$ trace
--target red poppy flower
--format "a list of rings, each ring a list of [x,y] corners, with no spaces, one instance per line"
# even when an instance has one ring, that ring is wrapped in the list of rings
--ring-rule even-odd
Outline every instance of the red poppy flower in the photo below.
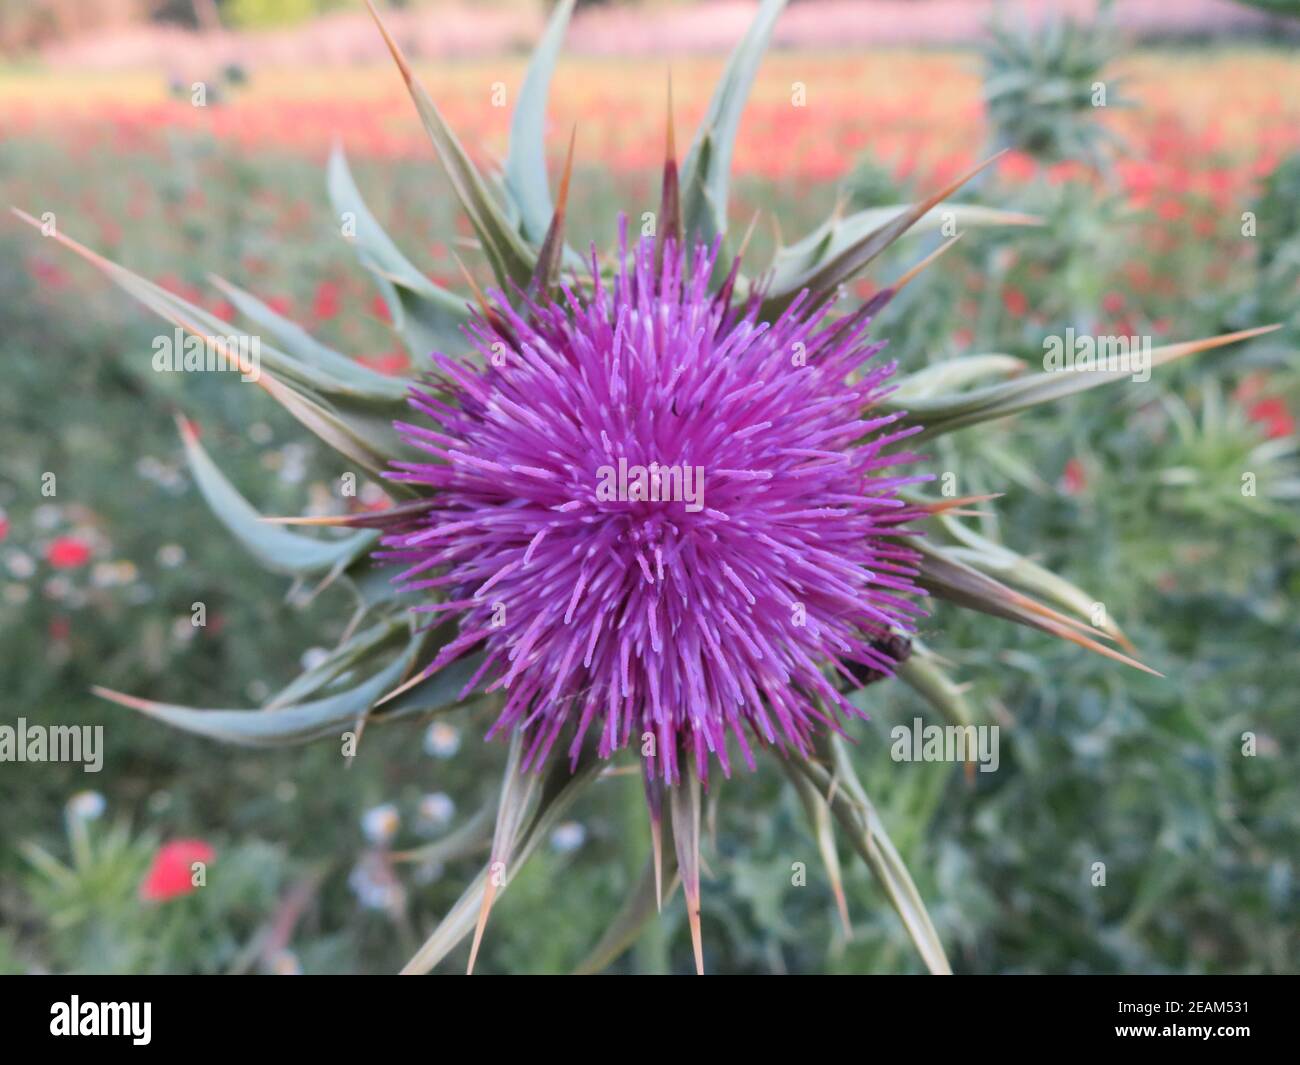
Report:
[[[1267,437],[1271,439],[1292,435],[1296,432],[1296,420],[1281,398],[1271,397],[1257,401],[1247,408],[1247,414],[1250,420],[1263,425]]]
[[[86,564],[91,556],[91,547],[82,540],[69,536],[55,538],[46,548],[46,561],[56,569],[76,568]]]
[[[48,289],[61,289],[66,287],[69,277],[67,273],[59,266],[40,257],[34,257],[29,260],[29,267],[34,276]]]
[[[140,887],[140,898],[150,901],[164,901],[191,893],[194,889],[192,865],[196,862],[208,863],[213,859],[215,852],[207,842],[197,839],[182,839],[168,842],[160,847],[155,854],[149,870]]]
[[[391,376],[400,375],[409,368],[409,359],[405,351],[397,350],[383,354],[374,356],[360,356],[357,361],[371,369],[379,373]]]
[[[1071,458],[1067,463],[1064,469],[1061,482],[1061,488],[1066,494],[1073,495],[1081,494],[1087,488],[1087,477],[1082,463],[1076,458]]]
[[[335,282],[327,280],[322,280],[316,290],[313,303],[313,314],[319,320],[328,320],[336,317],[340,309],[340,286]]]
[[[1038,165],[1034,158],[1026,153],[1012,150],[1007,152],[999,161],[998,168],[1000,176],[1011,182],[1023,182],[1032,179],[1037,171]]]

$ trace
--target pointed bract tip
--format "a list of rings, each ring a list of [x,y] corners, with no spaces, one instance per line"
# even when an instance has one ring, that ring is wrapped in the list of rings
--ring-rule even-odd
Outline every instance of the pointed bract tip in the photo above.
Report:
[[[555,212],[557,217],[564,217],[566,211],[575,153],[577,126],[576,121],[572,128],[564,167],[561,179]]]
[[[949,197],[974,178],[989,167],[1007,152],[1005,148],[988,158],[960,177],[956,179],[924,201],[922,206],[916,211],[918,217]]]
[[[703,974],[703,956],[700,923],[700,816],[701,812],[700,779],[694,765],[695,757],[688,757],[688,764],[683,767],[683,777],[690,776],[671,788],[669,794],[671,819],[674,841],[691,930],[697,973]]]
[[[134,696],[101,686],[95,685],[89,689],[93,695],[126,707],[144,712],[150,712],[157,704],[153,701]]]
[[[197,425],[190,419],[178,412],[174,416],[178,432],[183,442],[187,447],[198,443],[199,437]]]
[[[837,195],[828,220],[829,224],[833,227],[839,223],[843,218],[848,208],[851,198],[850,194],[845,191],[840,191]]]
[[[1112,639],[1110,635],[1083,625],[1071,619],[1064,619],[1077,628],[1066,627],[1056,620],[1052,620],[1053,614],[1058,618],[1063,617],[1038,604],[1041,609],[1037,611],[1044,616],[1044,628],[1057,637],[1066,640],[1086,649],[1164,680],[1164,674],[1131,657],[1102,644],[1092,637],[1088,632],[1094,632],[1106,639]]]
[[[949,250],[961,239],[964,234],[958,233],[905,272],[892,287],[895,295],[899,293],[919,275]]]
[[[353,516],[349,515],[286,516],[269,516],[261,515],[258,520],[267,524],[284,525],[329,526],[340,526],[344,527],[354,524]]]
[[[497,887],[493,879],[493,875],[489,866],[489,874],[485,884],[483,898],[477,920],[467,966],[467,975],[472,975],[488,918],[493,905]]]
[[[673,110],[672,72],[670,67],[667,73],[667,91],[666,142],[665,163],[676,166],[675,124]]]
[[[687,895],[688,920],[690,928],[695,964],[697,975],[704,975],[704,965],[702,943],[700,901],[698,889],[693,897]]]
[[[662,887],[663,857],[662,821],[652,813],[651,818],[652,854],[654,869],[656,904],[657,912],[662,913],[663,892]]]
[[[413,80],[413,75],[402,52],[387,28],[371,0],[364,0],[367,7],[382,35],[388,48],[406,83],[410,85]]]
[[[831,874],[832,889],[845,937],[849,940],[853,940],[853,930],[848,910],[846,897],[841,877],[833,870]]]
[[[374,702],[373,707],[377,708],[417,686],[429,677],[426,671],[421,671]]]
[[[90,248],[67,236],[56,227],[51,230],[48,235],[58,243],[72,251],[87,261],[108,272],[115,269],[122,269]],[[28,224],[44,232],[44,223],[18,207],[11,207],[11,211],[19,218]]]
[[[1180,355],[1196,353],[1254,338],[1274,332],[1282,328],[1281,323],[1274,323],[1269,325],[1251,328],[1234,332],[1168,346],[1165,351],[1172,353],[1166,358],[1176,358]]]
[[[1115,641],[1126,651],[1131,655],[1136,655],[1137,649],[1135,645],[1130,639],[1118,626],[1111,622],[1110,625],[1110,632]]]
[[[995,500],[1003,497],[1005,493],[989,493],[987,494],[970,495],[939,500],[929,501],[923,504],[923,509],[932,515],[937,515],[954,512],[955,508],[961,508],[977,503]]]
[[[464,262],[455,252],[449,249],[449,252],[456,263],[466,283],[485,318],[491,324],[498,322],[499,318],[491,307],[485,295]]]
[[[761,213],[761,209],[756,209],[736,251],[736,259],[742,259],[748,247],[750,241],[756,229]]]

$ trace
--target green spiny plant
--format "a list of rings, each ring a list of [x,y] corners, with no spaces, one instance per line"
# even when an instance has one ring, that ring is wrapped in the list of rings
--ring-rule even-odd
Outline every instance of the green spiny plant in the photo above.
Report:
[[[1019,149],[1049,162],[1078,159],[1100,165],[1104,158],[1104,148],[1113,135],[1096,120],[1102,107],[1127,106],[1117,95],[1119,82],[1104,75],[1115,49],[1110,3],[1101,4],[1096,21],[1088,25],[1065,17],[1052,18],[1039,30],[1009,27],[996,20],[991,26],[984,51],[984,97],[998,147]]]
[[[486,865],[406,967],[427,972],[472,933],[471,971],[491,906],[568,807],[619,759],[640,764],[649,809],[653,857],[584,969],[616,959],[679,882],[684,889],[697,966],[702,969],[699,856],[703,797],[711,767],[771,746],[802,803],[839,898],[839,834],[871,869],[931,972],[950,971],[942,943],[845,745],[865,687],[894,674],[954,726],[977,718],[938,656],[916,638],[917,600],[927,595],[1048,633],[1147,673],[1113,620],[1092,613],[1095,598],[960,521],[981,498],[926,494],[925,457],[909,449],[1128,376],[1128,370],[1029,374],[1018,360],[976,352],[896,377],[864,337],[872,316],[952,242],[853,308],[845,287],[901,237],[943,228],[1033,224],[1025,215],[968,204],[941,206],[963,180],[914,203],[839,213],[749,276],[729,232],[728,173],[743,104],[784,0],[766,0],[733,55],[680,169],[669,111],[662,195],[654,232],[585,257],[564,243],[574,147],[552,201],[542,132],[549,83],[573,3],[559,4],[524,79],[500,182],[483,175],[379,24],[498,287],[468,303],[417,270],[369,213],[340,150],[329,160],[328,193],[404,344],[432,370],[416,379],[389,379],[321,343],[246,290],[217,281],[234,308],[260,331],[260,366],[236,353],[237,366],[354,467],[386,482],[394,503],[385,511],[331,518],[266,519],[230,484],[186,421],[180,431],[195,482],[226,529],[272,570],[319,587],[337,581],[355,590],[357,609],[339,646],[258,709],[199,709],[100,689],[101,695],[178,728],[244,747],[271,748],[361,732],[364,726],[488,704],[510,744]],[[230,358],[227,323],[58,233],[53,235],[174,326]],[[603,495],[604,470],[657,455],[669,462],[622,495]],[[660,482],[708,463],[709,495],[656,497]],[[1264,331],[1250,330],[1152,350],[1154,367]],[[290,531],[292,524],[341,526],[338,539]],[[550,753],[562,737],[569,758]]]

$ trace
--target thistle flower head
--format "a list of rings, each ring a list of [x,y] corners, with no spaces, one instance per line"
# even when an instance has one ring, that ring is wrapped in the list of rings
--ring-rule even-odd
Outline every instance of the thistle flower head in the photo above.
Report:
[[[632,743],[647,756],[647,771],[677,783],[688,752],[704,776],[711,756],[729,773],[731,742],[751,769],[753,742],[806,749],[812,732],[858,712],[836,686],[862,669],[888,671],[893,662],[878,645],[893,631],[911,629],[912,553],[899,541],[900,524],[911,515],[895,490],[921,478],[892,471],[911,457],[889,447],[912,432],[870,412],[893,367],[872,360],[884,344],[866,339],[872,306],[837,320],[801,299],[770,324],[757,321],[757,300],[732,305],[730,283],[710,292],[718,245],[686,252],[643,237],[629,253],[624,223],[618,270],[604,282],[593,251],[591,291],[564,286],[562,303],[522,297],[476,319],[470,329],[481,363],[436,354],[437,382],[412,390],[411,406],[426,419],[398,425],[408,442],[433,456],[429,463],[398,463],[392,478],[435,490],[427,510],[385,537],[384,556],[407,564],[399,579],[406,590],[442,600],[415,605],[416,611],[459,616],[459,636],[442,647],[427,673],[481,646],[485,657],[472,682],[503,693],[504,707],[492,731],[523,730],[527,765],[539,765],[563,735],[574,760],[590,734],[603,758]]]

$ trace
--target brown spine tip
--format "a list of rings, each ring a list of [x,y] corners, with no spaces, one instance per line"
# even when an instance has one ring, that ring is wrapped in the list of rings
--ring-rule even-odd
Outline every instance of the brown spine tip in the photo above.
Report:
[[[663,785],[662,780],[655,776],[652,764],[647,763],[643,781],[650,825],[657,911],[662,912],[663,837],[662,824]]]
[[[697,975],[704,975],[704,965],[702,947],[702,938],[700,922],[701,916],[698,889],[691,898],[688,894],[688,919],[690,927],[695,964]]]
[[[492,868],[490,864],[484,889],[484,893],[476,925],[467,966],[467,975],[472,975],[488,918],[496,895],[497,887],[493,880]]]
[[[831,870],[832,889],[845,937],[849,940],[853,940],[853,932],[844,889],[842,879],[837,870]]]
[[[683,238],[683,222],[681,212],[679,173],[676,156],[675,131],[673,111],[671,73],[669,71],[666,104],[667,108],[662,190],[656,241],[655,265],[657,274],[661,269],[667,238],[672,237],[680,250]]]
[[[669,798],[674,840],[687,908],[697,973],[702,975],[704,970],[700,916],[700,817],[701,811],[700,780],[696,772],[695,759],[688,754],[682,767],[682,779],[670,788]]]
[[[558,194],[550,223],[539,251],[530,286],[532,291],[543,296],[548,295],[556,281],[562,260],[564,247],[564,231],[575,151],[577,124],[572,129],[564,168],[562,172]]]
[[[948,251],[962,238],[963,234],[959,233],[941,245],[904,273],[892,287],[895,296],[900,292],[921,273]]]
[[[943,514],[973,504],[990,501],[1003,497],[1004,493],[990,493],[984,494],[972,495],[929,501],[922,505],[922,509],[933,515]]]
[[[676,162],[675,125],[673,117],[673,100],[671,67],[667,74],[667,119],[666,142],[666,161]]]
[[[566,213],[575,152],[577,126],[575,122],[571,132],[564,169],[562,174],[555,212],[557,218],[563,219]]]
[[[413,83],[413,74],[401,50],[385,25],[371,0],[365,0],[366,5],[378,28],[404,80],[409,88]]]
[[[184,444],[189,445],[195,444],[199,439],[199,434],[197,426],[193,421],[182,414],[176,412],[174,416],[178,432]]]

